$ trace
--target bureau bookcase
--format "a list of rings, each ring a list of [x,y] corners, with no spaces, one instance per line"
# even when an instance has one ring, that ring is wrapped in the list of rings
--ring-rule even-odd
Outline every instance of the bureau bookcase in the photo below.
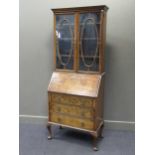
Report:
[[[105,72],[104,73],[105,60],[104,55],[105,51],[106,29],[106,18],[108,7],[104,5],[102,6],[81,7],[75,8],[70,8],[52,9],[54,16],[54,60],[55,70],[52,75],[48,88],[48,122],[47,127],[49,135],[47,139],[52,139],[52,125],[59,125],[60,128],[67,127],[72,129],[76,129],[81,131],[90,133],[93,137],[93,149],[98,151],[97,144],[97,139],[102,136],[102,130],[104,126],[103,111],[103,96]]]

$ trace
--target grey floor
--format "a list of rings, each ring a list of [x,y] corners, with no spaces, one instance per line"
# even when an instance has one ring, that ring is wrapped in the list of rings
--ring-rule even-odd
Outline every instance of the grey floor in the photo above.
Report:
[[[20,150],[19,149],[20,155],[134,155],[135,153],[135,137],[134,132],[125,131],[109,130],[104,130],[104,139],[100,140],[99,142],[99,146],[100,150],[96,152],[95,153],[92,149],[92,137],[88,134],[68,129],[58,129],[58,127],[54,127],[53,132],[54,130],[54,139],[52,140],[47,140],[47,131],[44,125],[34,124],[36,125],[30,124],[20,123],[19,133],[20,139],[19,138],[20,146],[19,144]]]

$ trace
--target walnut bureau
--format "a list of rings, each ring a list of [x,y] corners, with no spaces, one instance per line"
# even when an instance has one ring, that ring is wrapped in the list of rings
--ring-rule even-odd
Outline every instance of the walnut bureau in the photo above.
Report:
[[[52,9],[54,16],[54,60],[55,70],[52,75],[48,88],[48,122],[47,127],[49,135],[47,139],[52,139],[52,125],[58,125],[61,127],[59,128],[66,127],[90,133],[93,137],[93,148],[95,151],[98,150],[97,143],[97,139],[102,136],[102,130],[104,126],[103,111],[103,95],[105,74],[104,69],[105,64],[104,59],[105,48],[106,18],[108,7],[104,5],[102,6],[84,7],[72,8]]]

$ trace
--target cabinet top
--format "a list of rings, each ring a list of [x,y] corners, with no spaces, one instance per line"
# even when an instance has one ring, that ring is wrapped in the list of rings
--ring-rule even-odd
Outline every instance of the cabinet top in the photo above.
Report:
[[[58,13],[73,12],[88,11],[90,12],[93,11],[101,11],[102,10],[107,11],[109,8],[105,5],[100,5],[98,6],[94,6],[80,7],[66,8],[61,8],[51,9],[54,13]]]
[[[50,83],[48,87],[48,92],[62,93],[65,94],[75,95],[82,96],[93,97],[97,97],[100,85],[102,75],[94,74],[86,74],[63,72],[54,72],[51,79]]]

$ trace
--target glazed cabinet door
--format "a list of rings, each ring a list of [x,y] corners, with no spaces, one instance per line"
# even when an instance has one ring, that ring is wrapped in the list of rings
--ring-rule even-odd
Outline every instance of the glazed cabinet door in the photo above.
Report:
[[[56,69],[62,69],[73,70],[74,62],[74,25],[75,15],[73,14],[65,14],[63,15],[55,15],[55,41],[56,65]]]
[[[100,72],[100,65],[102,60],[101,59],[100,53],[101,53],[100,49],[102,41],[101,38],[101,27],[103,26],[101,20],[101,13],[99,12],[94,12],[90,13],[86,12],[78,12],[80,13],[68,14],[56,14],[55,17],[55,42],[56,64],[56,69],[67,70],[71,70],[81,72],[79,71],[90,72]]]
[[[99,54],[100,38],[100,13],[96,13],[80,13],[79,18],[79,69],[77,70],[82,71],[86,71],[99,72]]]

